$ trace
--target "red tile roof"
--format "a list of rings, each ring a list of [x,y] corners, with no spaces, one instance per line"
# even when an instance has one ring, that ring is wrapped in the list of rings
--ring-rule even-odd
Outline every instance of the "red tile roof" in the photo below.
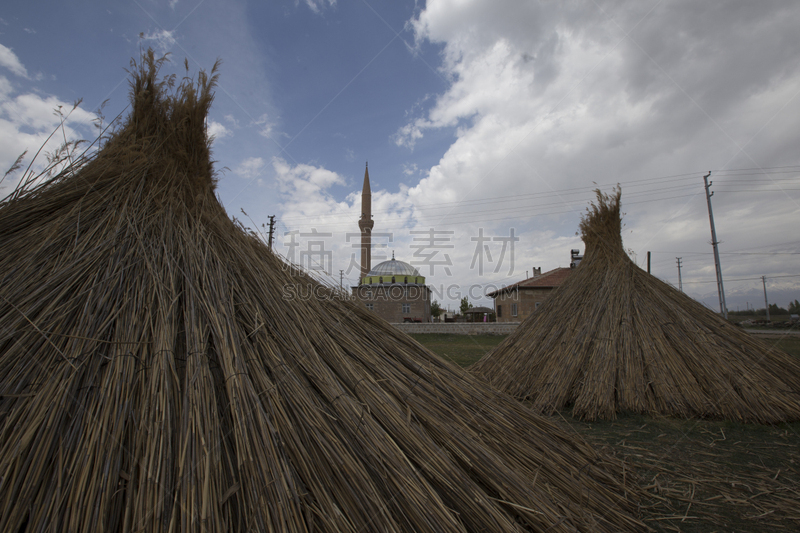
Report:
[[[573,270],[572,268],[559,267],[543,274],[526,279],[489,293],[487,295],[494,298],[501,292],[507,292],[516,289],[522,290],[538,288],[554,288],[560,286],[567,278]]]

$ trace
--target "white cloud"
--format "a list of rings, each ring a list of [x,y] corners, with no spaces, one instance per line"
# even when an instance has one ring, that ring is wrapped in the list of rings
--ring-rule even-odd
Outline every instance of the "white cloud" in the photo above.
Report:
[[[265,161],[260,157],[251,157],[244,160],[233,170],[234,174],[246,179],[251,180],[262,175],[265,167]]]
[[[239,122],[238,121],[234,116],[230,114],[225,114],[224,119],[230,123],[233,127],[237,127],[239,126]]]
[[[28,77],[27,71],[13,51],[0,43],[0,66],[7,68],[13,73],[18,76],[26,78]]]
[[[372,179],[372,211],[374,220],[372,265],[391,258],[393,251],[397,259],[409,262],[421,270],[434,290],[434,298],[455,305],[462,296],[468,296],[473,303],[491,304],[482,295],[504,283],[515,281],[534,265],[547,269],[567,265],[569,261],[569,249],[577,247],[578,239],[573,234],[563,237],[550,232],[532,232],[516,224],[505,222],[473,222],[475,207],[441,204],[447,197],[416,194],[403,184],[396,192],[383,190],[378,186],[381,169],[374,167],[370,169]],[[301,252],[312,244],[324,241],[325,250],[331,252],[332,264],[326,269],[335,273],[341,269],[349,283],[355,283],[358,275],[358,221],[361,209],[360,191],[351,192],[342,202],[335,198],[334,187],[356,184],[360,190],[361,174],[348,179],[322,167],[308,164],[291,164],[281,159],[274,159],[272,163],[281,196],[281,211],[278,218],[283,231],[299,233],[278,239],[277,249],[284,254],[292,254],[292,239],[296,239]],[[478,263],[472,264],[476,246],[472,239],[481,232],[491,239],[483,245],[490,250],[484,253],[483,271]],[[503,244],[500,239],[510,236],[512,229],[525,246],[516,243],[513,261],[508,248],[501,262]],[[420,172],[413,163],[404,167],[412,173]],[[298,254],[294,256],[296,262],[303,261]]]
[[[5,100],[6,97],[11,94],[13,89],[11,84],[7,78],[3,76],[0,76],[0,100]]]
[[[281,190],[286,193],[295,194],[301,197],[319,196],[333,185],[345,185],[346,181],[336,173],[321,167],[305,164],[289,165],[284,159],[275,157],[272,162]]]
[[[800,113],[800,33],[800,5],[779,1],[762,10],[749,4],[673,2],[654,6],[630,2],[590,5],[478,0],[429,0],[413,24],[417,40],[443,44],[441,73],[451,84],[424,111],[415,107],[393,138],[395,144],[412,149],[427,141],[425,133],[437,128],[455,128],[456,138],[435,166],[408,193],[414,205],[456,203],[446,215],[430,216],[435,211],[415,210],[417,225],[466,221],[494,220],[507,213],[522,232],[538,226],[540,235],[572,237],[594,181],[607,189],[617,181],[623,184],[623,209],[628,212],[625,244],[635,250],[640,262],[648,250],[710,251],[701,171],[710,168],[749,168],[800,165],[800,131],[789,117]],[[739,249],[762,246],[768,226],[782,228],[770,233],[771,243],[796,242],[781,221],[800,214],[800,200],[795,193],[736,193],[732,183],[729,193],[722,186],[714,200],[718,232],[727,227],[726,245]],[[735,256],[722,268],[778,275],[786,270],[779,257]],[[569,252],[528,242],[519,257],[545,249],[559,258]],[[704,277],[708,266],[690,261],[684,276]],[[672,276],[674,257],[664,256],[656,275]],[[753,190],[765,190],[754,175],[743,178]],[[669,175],[696,172],[691,181],[677,181]],[[687,207],[685,198],[671,197],[700,192]],[[715,186],[734,177],[718,175]],[[539,256],[545,268],[556,260]],[[741,221],[755,218],[761,222],[743,225]],[[472,228],[454,226],[465,235]],[[667,175],[662,186],[654,178]],[[489,204],[485,199],[506,198]]]
[[[262,114],[256,121],[255,119],[255,123],[259,128],[259,134],[264,137],[271,138],[273,133],[275,124],[272,122],[267,114]]]
[[[413,151],[416,141],[423,138],[422,130],[433,126],[430,122],[424,119],[417,119],[413,122],[405,125],[399,128],[393,138],[394,141],[397,146],[408,148]]]
[[[334,7],[336,4],[336,0],[304,0],[305,4],[309,7],[312,12],[319,15],[322,11],[328,7]]]
[[[306,164],[290,164],[280,158],[274,158],[272,163],[281,196],[281,212],[278,218],[283,229],[290,232],[299,232],[301,240],[314,232],[318,234],[314,241],[324,240],[325,248],[332,253],[332,264],[325,269],[334,272],[342,269],[348,283],[355,283],[358,275],[360,255],[358,233],[358,222],[361,212],[361,191],[351,193],[342,201],[336,200],[332,191],[334,187],[346,186],[349,182],[343,176],[322,167]],[[413,224],[413,207],[405,190],[395,193],[372,189],[372,209],[380,223],[374,230],[374,241],[373,264],[391,258],[391,251],[407,241],[407,228]],[[280,239],[277,248],[281,253],[287,254],[291,252],[290,236]],[[362,176],[354,176],[360,187]],[[293,260],[301,262],[297,255]],[[334,281],[338,284],[338,277]]]
[[[64,136],[69,140],[85,139],[94,133],[92,126],[93,114],[79,107],[70,112],[73,106],[52,96],[43,96],[31,93],[14,96],[11,86],[5,78],[0,77],[0,174],[9,169],[18,156],[27,150],[27,154],[23,168],[28,165],[36,151],[43,147],[41,154],[31,167],[35,174],[43,170],[46,162],[44,154],[55,151],[63,142]],[[0,191],[0,198],[9,193],[21,176],[21,170],[6,178]],[[60,120],[55,111],[60,107],[64,115],[70,115],[63,125],[63,132],[47,140],[54,131],[62,127]]]
[[[403,174],[407,176],[414,176],[419,174],[420,170],[416,163],[404,163],[403,166]]]
[[[154,31],[146,34],[144,33],[140,34],[140,39],[145,42],[152,42],[161,54],[171,51],[170,50],[175,46],[177,42],[174,36],[174,32],[169,31],[161,29],[163,30]]]
[[[49,96],[34,92],[24,92],[18,95],[14,85],[4,76],[0,76],[0,173],[4,173],[23,152],[28,152],[22,168],[30,164],[35,153],[41,148],[41,153],[31,166],[32,172],[38,173],[45,169],[47,153],[54,153],[65,140],[73,141],[93,137],[95,131],[92,126],[93,114],[53,96]],[[27,71],[12,50],[0,44],[0,65],[6,68],[19,77],[30,79]],[[0,197],[4,197],[14,186],[21,177],[22,170],[6,177],[0,190]],[[50,135],[58,129],[63,130],[57,135]],[[41,79],[41,74],[37,74],[33,80]]]
[[[65,114],[69,113],[73,106],[62,101],[54,96],[43,97],[37,94],[30,93],[20,95],[15,98],[3,101],[0,105],[4,113],[15,123],[27,129],[38,130],[51,130],[58,126],[60,120],[56,115],[58,108]],[[78,107],[71,113],[68,125],[77,123],[87,125],[95,118],[93,114]]]
[[[216,140],[220,140],[224,138],[232,135],[232,131],[228,129],[222,124],[216,121],[210,120],[207,126],[207,135],[214,138]]]
[[[439,287],[455,281],[463,289],[473,284],[515,282],[535,266],[545,270],[568,265],[570,248],[584,248],[575,231],[584,208],[593,197],[591,188],[623,183],[624,245],[633,250],[639,264],[653,250],[653,273],[664,279],[676,278],[675,256],[685,252],[683,278],[687,285],[714,277],[701,175],[708,169],[800,166],[800,132],[793,117],[800,113],[800,33],[800,8],[791,2],[776,3],[768,10],[747,4],[674,2],[655,6],[629,2],[590,5],[486,0],[429,0],[413,24],[419,44],[426,40],[443,46],[441,73],[450,84],[441,94],[417,101],[392,139],[396,145],[428,153],[443,136],[427,134],[441,128],[454,130],[456,136],[432,168],[419,169],[412,161],[402,168],[410,186],[388,191],[380,189],[380,168],[372,168],[374,232],[390,233],[398,258],[415,264],[413,231],[453,231],[448,242],[453,276],[442,276],[439,269],[428,281]],[[272,161],[283,200],[282,221],[288,229],[331,231],[334,248],[345,257],[333,269],[346,268],[350,251],[344,234],[358,232],[361,175],[343,177],[318,166]],[[786,221],[800,217],[800,199],[795,192],[765,192],[773,185],[754,174],[743,178],[715,173],[717,230],[728,252],[753,250],[780,251],[782,242],[797,245]],[[513,275],[505,267],[481,275],[470,269],[480,228],[491,237],[518,236]],[[791,273],[783,256],[723,256],[732,278]],[[698,282],[692,295],[712,303],[717,295]],[[736,179],[746,180],[756,193],[736,192]],[[354,192],[339,202],[335,191],[346,183]],[[750,282],[730,283],[731,291],[747,292]]]

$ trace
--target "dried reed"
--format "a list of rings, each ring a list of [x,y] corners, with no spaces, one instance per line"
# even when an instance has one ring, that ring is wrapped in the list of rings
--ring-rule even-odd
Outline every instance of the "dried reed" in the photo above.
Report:
[[[584,259],[568,280],[506,339],[470,369],[487,380],[495,387],[520,399],[529,399],[537,410],[552,412],[574,404],[573,415],[589,420],[614,418],[618,412],[653,413],[683,417],[719,418],[746,422],[771,423],[800,419],[800,361],[743,332],[691,298],[636,266],[624,251],[621,238],[620,189],[612,197],[597,192],[597,200],[579,224],[586,247]]]
[[[0,517],[0,531],[385,531],[623,531],[644,529],[635,517],[635,493],[621,462],[590,447],[551,422],[434,355],[381,320],[272,254],[262,242],[231,221],[213,194],[214,178],[204,124],[217,74],[184,80],[175,90],[157,75],[159,64],[151,52],[132,71],[132,114],[99,152],[45,183],[33,184],[0,205]]]

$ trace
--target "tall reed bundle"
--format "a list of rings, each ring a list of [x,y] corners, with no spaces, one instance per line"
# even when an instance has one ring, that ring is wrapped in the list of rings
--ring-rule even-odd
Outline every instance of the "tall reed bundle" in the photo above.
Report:
[[[610,196],[597,191],[597,204],[592,206],[579,225],[586,248],[580,267],[517,330],[470,369],[496,387],[520,399],[530,400],[537,410],[550,412],[574,405],[573,415],[587,420],[614,418],[617,412],[657,413],[682,417],[706,417],[748,422],[771,423],[800,419],[800,361],[748,335],[686,295],[639,268],[627,256],[621,242],[620,189]]]
[[[631,513],[637,509],[623,463],[595,451],[560,427],[437,357],[372,314],[273,255],[262,242],[231,221],[216,198],[204,122],[216,74],[182,82],[174,93],[157,76],[159,63],[151,52],[133,71],[133,111],[123,126],[94,158],[4,202],[0,212],[0,531],[383,531],[623,531],[644,529]]]

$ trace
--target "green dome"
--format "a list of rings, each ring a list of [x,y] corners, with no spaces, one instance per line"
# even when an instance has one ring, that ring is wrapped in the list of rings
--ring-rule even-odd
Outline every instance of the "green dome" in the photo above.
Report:
[[[362,284],[389,284],[393,283],[400,284],[425,284],[425,278],[421,276],[419,271],[411,265],[402,261],[398,261],[394,257],[390,260],[381,262],[369,271],[362,281]]]

